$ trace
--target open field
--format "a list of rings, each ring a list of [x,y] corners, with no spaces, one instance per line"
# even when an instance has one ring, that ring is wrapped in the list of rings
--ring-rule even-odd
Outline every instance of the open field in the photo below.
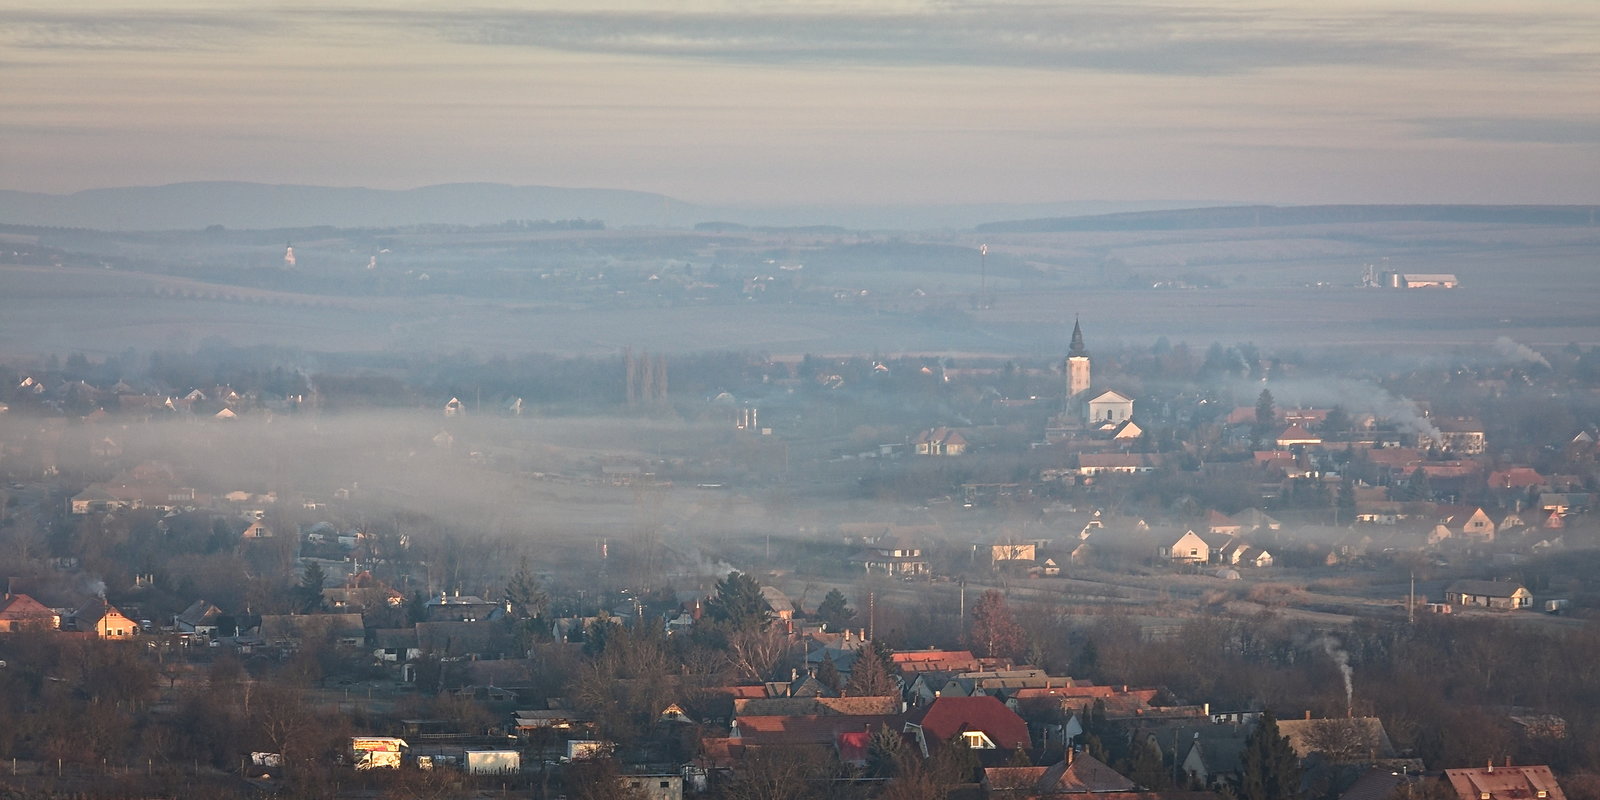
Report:
[[[1296,346],[1341,345],[1432,348],[1488,342],[1503,335],[1529,345],[1594,344],[1600,333],[1600,227],[1387,222],[1218,230],[904,235],[636,232],[410,234],[387,237],[382,271],[364,269],[375,235],[356,231],[295,243],[304,264],[324,264],[295,274],[270,268],[283,248],[250,240],[219,244],[185,240],[163,249],[159,233],[85,238],[86,252],[54,255],[60,266],[0,264],[0,351],[18,354],[119,352],[125,348],[192,347],[211,337],[326,352],[431,352],[605,354],[643,344],[660,353],[733,348],[782,356],[806,353],[980,353],[1046,356],[1061,350],[1075,313],[1094,319],[1100,341],[1144,344],[1163,336],[1195,345],[1246,340]],[[1362,289],[1355,285],[1367,263],[1383,270],[1457,273],[1462,289],[1405,291]],[[776,272],[775,264],[800,264],[791,291],[780,300],[739,293],[740,281]],[[977,309],[977,243],[988,241],[991,308]],[[1151,289],[1150,283],[1170,279],[1211,288]],[[23,248],[49,237],[11,234],[9,246]]]

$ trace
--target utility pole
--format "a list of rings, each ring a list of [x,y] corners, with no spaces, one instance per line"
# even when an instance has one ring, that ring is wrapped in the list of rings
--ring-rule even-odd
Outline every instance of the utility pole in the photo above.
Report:
[[[988,297],[986,287],[986,258],[989,246],[985,243],[980,245],[980,285],[979,308],[983,309],[988,307]]]
[[[1415,616],[1415,574],[1413,569],[1410,573],[1410,586],[1408,598],[1408,624],[1414,624]]]
[[[960,644],[964,647],[966,643],[965,602],[965,579],[963,576],[959,581],[959,617],[958,621],[959,637]]]

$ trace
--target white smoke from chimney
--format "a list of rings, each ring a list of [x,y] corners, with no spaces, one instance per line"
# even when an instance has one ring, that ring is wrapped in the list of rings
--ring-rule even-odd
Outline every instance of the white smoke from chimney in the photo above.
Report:
[[[1351,414],[1370,413],[1380,421],[1392,424],[1402,431],[1437,442],[1443,439],[1439,431],[1410,399],[1398,396],[1375,384],[1365,381],[1340,378],[1297,378],[1272,380],[1267,386],[1279,410],[1300,407],[1328,407],[1339,405]],[[1232,387],[1236,395],[1253,399],[1261,388],[1261,383],[1239,382]]]
[[[1500,336],[1492,343],[1492,349],[1494,353],[1508,361],[1516,363],[1526,362],[1539,364],[1546,367],[1550,366],[1549,362],[1538,352],[1505,336]]]
[[[1353,670],[1349,662],[1349,654],[1342,647],[1341,643],[1330,635],[1324,635],[1318,641],[1326,652],[1333,660],[1341,673],[1345,691],[1347,716],[1351,715],[1353,702]]]

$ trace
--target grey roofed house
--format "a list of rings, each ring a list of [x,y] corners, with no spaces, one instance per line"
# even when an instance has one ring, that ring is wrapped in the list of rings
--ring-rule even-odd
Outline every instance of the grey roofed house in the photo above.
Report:
[[[496,625],[490,622],[423,622],[416,625],[418,644],[422,651],[443,658],[460,658],[488,655],[495,651]]]
[[[359,614],[314,614],[310,615],[261,615],[260,636],[266,644],[294,647],[299,646],[309,639],[317,639],[355,646],[363,644],[365,640],[365,629],[363,617]]]
[[[791,601],[784,592],[773,586],[761,586],[759,590],[763,600],[774,617],[783,620],[787,620],[793,617],[795,610]]]
[[[796,697],[738,698],[734,700],[735,716],[853,716],[870,715],[885,716],[901,713],[901,699],[895,696],[865,697]]]
[[[1515,582],[1475,580],[1459,580],[1449,585],[1445,591],[1445,602],[1457,605],[1471,605],[1502,609],[1516,609],[1532,607],[1532,594],[1523,586]]]
[[[1396,751],[1380,719],[1376,717],[1347,717],[1349,718],[1291,719],[1278,721],[1279,732],[1284,737],[1302,760],[1317,753],[1337,762],[1358,762],[1396,757]]]
[[[1116,772],[1109,766],[1087,754],[1079,754],[1049,767],[1037,785],[1043,790],[1057,793],[1112,792],[1134,791],[1138,788],[1132,781]]]
[[[1279,530],[1282,526],[1280,521],[1270,516],[1260,509],[1250,508],[1231,516],[1248,530]]]
[[[525,686],[531,682],[533,677],[533,662],[527,659],[496,659],[492,660],[475,660],[453,663],[445,670],[441,680],[447,687],[490,687],[505,688]]]
[[[825,660],[831,660],[838,672],[842,675],[849,675],[855,662],[860,654],[860,650],[843,648],[823,647],[810,651],[805,658],[808,667],[818,667]]]
[[[587,713],[573,709],[558,708],[552,709],[518,710],[513,713],[513,726],[519,730],[529,730],[545,728],[554,729],[565,729],[583,725],[592,721],[592,717]]]
[[[382,629],[375,629],[370,633],[369,642],[374,649],[374,655],[383,661],[396,662],[404,662],[413,660],[422,654],[416,629],[412,628]]]
[[[1244,745],[1252,726],[1237,724],[1182,723],[1156,725],[1140,730],[1135,736],[1141,736],[1165,753],[1174,754],[1181,771],[1207,786],[1215,785],[1220,781],[1231,781],[1241,768]]]
[[[447,595],[441,592],[438,596],[429,598],[424,605],[428,622],[474,622],[489,619],[501,608],[500,604],[469,595]]]
[[[1383,800],[1395,796],[1396,791],[1402,783],[1413,784],[1423,779],[1421,773],[1402,773],[1384,766],[1374,766],[1365,772],[1339,796],[1338,800]]]
[[[1035,795],[1129,793],[1138,791],[1138,786],[1102,762],[1087,754],[1077,754],[1069,750],[1065,758],[1051,766],[1008,767],[985,767],[983,777],[984,788],[993,793],[1004,792],[1022,792],[1029,796]]]
[[[833,697],[838,694],[809,673],[800,676],[789,684],[789,693],[791,697]]]
[[[174,617],[174,625],[179,632],[206,635],[216,632],[216,619],[223,613],[216,606],[204,600],[198,600]]]

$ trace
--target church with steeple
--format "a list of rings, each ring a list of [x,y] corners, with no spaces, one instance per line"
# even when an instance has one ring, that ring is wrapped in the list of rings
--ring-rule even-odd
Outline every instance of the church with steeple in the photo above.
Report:
[[[1079,321],[1075,319],[1070,345],[1064,368],[1066,379],[1066,397],[1069,403],[1081,400],[1091,387],[1091,364],[1089,355],[1085,345]]]
[[[1091,358],[1085,343],[1080,322],[1075,319],[1068,352],[1063,364],[1065,379],[1065,402],[1063,413],[1052,420],[1047,438],[1062,438],[1071,436],[1073,431],[1125,440],[1138,438],[1143,432],[1132,422],[1134,399],[1115,391],[1092,385]]]

